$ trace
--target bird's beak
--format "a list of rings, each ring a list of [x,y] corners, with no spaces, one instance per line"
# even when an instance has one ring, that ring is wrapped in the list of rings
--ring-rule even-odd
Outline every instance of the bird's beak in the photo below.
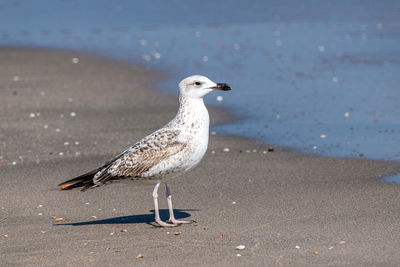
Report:
[[[217,83],[216,86],[211,87],[210,89],[215,90],[227,91],[231,90],[231,87],[225,83]]]

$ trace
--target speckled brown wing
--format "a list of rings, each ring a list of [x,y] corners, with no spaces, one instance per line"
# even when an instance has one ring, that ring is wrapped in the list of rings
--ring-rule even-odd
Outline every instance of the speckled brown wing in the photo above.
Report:
[[[142,175],[162,161],[167,159],[183,150],[186,146],[186,144],[178,141],[177,138],[179,131],[167,130],[164,129],[156,132],[140,141],[131,147],[119,157],[113,160],[104,170],[100,176],[94,177],[93,182],[96,184],[103,184],[113,180],[118,180],[130,177],[141,177]]]

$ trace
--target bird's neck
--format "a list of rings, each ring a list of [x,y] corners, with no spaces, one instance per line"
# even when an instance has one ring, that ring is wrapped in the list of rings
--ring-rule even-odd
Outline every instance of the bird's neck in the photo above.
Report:
[[[209,120],[209,115],[204,103],[203,98],[196,98],[180,95],[179,98],[179,104],[180,102],[179,109],[177,115],[177,119],[179,119],[184,123],[192,123],[193,121],[198,119],[203,120]]]

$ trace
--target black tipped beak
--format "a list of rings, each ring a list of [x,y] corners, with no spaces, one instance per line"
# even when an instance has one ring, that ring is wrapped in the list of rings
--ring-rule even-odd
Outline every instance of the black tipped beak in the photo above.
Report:
[[[231,90],[231,87],[225,83],[217,83],[217,85],[213,87],[211,87],[211,89],[216,90],[227,91]]]

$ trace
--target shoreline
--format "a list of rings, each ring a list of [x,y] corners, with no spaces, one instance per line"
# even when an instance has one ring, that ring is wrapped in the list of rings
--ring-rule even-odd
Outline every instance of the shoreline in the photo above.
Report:
[[[77,50],[72,50],[60,48],[48,48],[40,46],[35,47],[29,46],[0,46],[0,50],[22,50],[42,52],[51,51],[55,52],[82,55],[89,58],[112,62],[116,64],[124,65],[128,68],[132,67],[152,73],[157,74],[157,81],[149,82],[148,89],[154,93],[159,94],[170,99],[170,100],[175,101],[175,97],[166,92],[162,92],[160,81],[171,79],[172,74],[160,68],[153,68],[138,62],[133,63],[129,61],[120,59],[116,59],[110,56],[107,56],[98,52],[93,52]],[[323,152],[319,153],[313,153],[305,151],[304,149],[270,143],[259,138],[254,138],[237,134],[227,133],[222,133],[225,135],[241,138],[263,144],[267,146],[276,147],[292,152],[298,153],[313,157],[335,158],[350,159],[380,161],[396,164],[400,164],[400,161],[387,159],[375,158],[371,158],[363,156],[337,156],[325,155]],[[212,109],[216,115],[210,118],[210,128],[215,125],[227,124],[233,122],[244,119],[230,111],[229,109],[213,104],[206,104],[208,109]],[[389,176],[400,175],[400,169],[399,172],[389,174]],[[181,81],[177,77],[176,82]]]
[[[0,196],[1,225],[0,230],[0,251],[5,265],[54,265],[58,264],[121,265],[141,264],[146,265],[183,264],[227,266],[252,265],[292,265],[303,266],[312,264],[365,266],[378,264],[392,265],[400,262],[400,257],[395,249],[400,236],[396,231],[400,225],[399,202],[400,188],[380,182],[380,176],[394,174],[400,171],[400,163],[365,159],[332,158],[309,155],[276,146],[274,152],[268,152],[268,144],[242,137],[217,134],[211,135],[207,154],[196,170],[171,182],[177,218],[194,218],[198,224],[170,229],[155,228],[150,224],[153,220],[151,186],[127,186],[120,184],[102,187],[83,193],[79,191],[63,192],[56,185],[64,180],[96,167],[140,138],[164,125],[174,116],[177,109],[177,100],[151,89],[154,83],[158,83],[166,76],[133,65],[78,52],[35,49],[0,48],[1,80],[0,101],[8,104],[0,106],[1,151],[0,170],[1,183]],[[212,125],[233,119],[227,111],[217,107],[208,107]],[[166,202],[160,197],[162,216],[166,216]],[[234,249],[241,243],[247,247],[242,252]],[[52,217],[65,218],[61,223],[56,223]],[[136,258],[141,253],[144,258]]]

